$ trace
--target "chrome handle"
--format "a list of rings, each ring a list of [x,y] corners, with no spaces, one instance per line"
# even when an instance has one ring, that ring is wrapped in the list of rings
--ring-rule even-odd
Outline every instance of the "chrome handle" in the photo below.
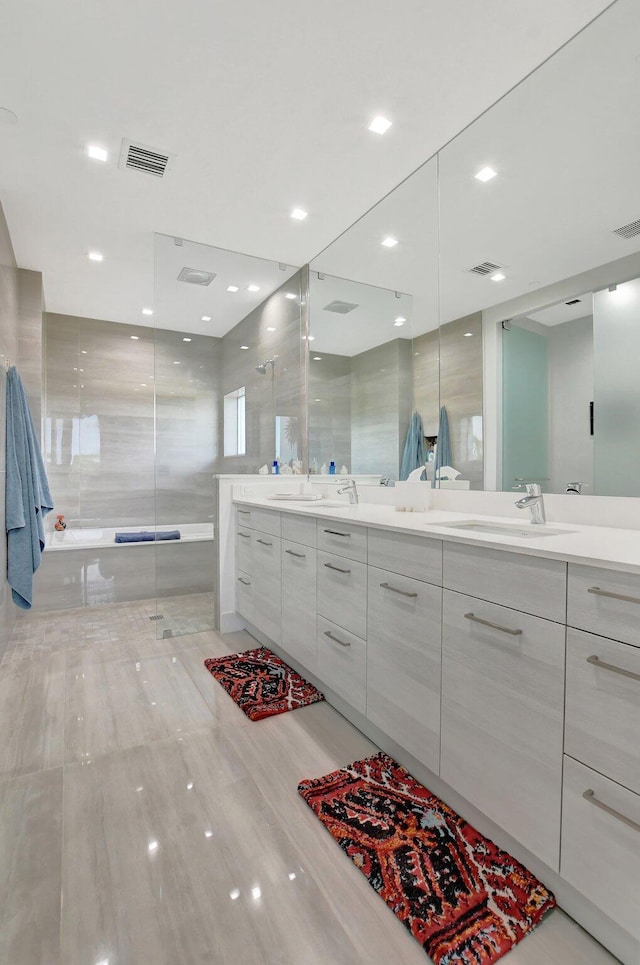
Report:
[[[596,655],[593,655],[586,658],[586,662],[612,672],[640,681],[640,674],[625,669],[603,661]]]
[[[242,578],[243,577],[238,577],[237,580],[244,585],[251,585],[251,582]]]
[[[250,538],[250,534],[247,534],[240,532],[239,531],[237,535],[243,538],[251,539]]]
[[[411,598],[417,598],[419,593],[415,592],[411,592],[400,589],[395,587],[388,583],[384,582],[380,584],[380,588],[384,588],[401,595]]]
[[[259,543],[266,546],[272,546],[273,544],[271,542],[265,541],[259,538],[257,540],[258,544]]]
[[[285,551],[286,553],[293,556],[297,558],[306,558],[305,554],[295,552],[289,549]]]
[[[464,614],[465,619],[472,621],[491,628],[499,630],[513,636],[522,635],[523,631],[520,629],[512,629],[475,616],[473,612]]]
[[[239,510],[238,508],[237,513],[239,514],[246,515],[250,515],[250,511],[243,510]]]
[[[342,640],[336,636],[330,631],[324,631],[324,635],[326,636],[340,645],[344,647],[350,647],[351,643]]]
[[[343,569],[336,566],[330,563],[325,563],[324,565],[325,567],[344,574],[350,574],[352,570],[348,569]]]
[[[588,587],[587,592],[592,594],[633,603],[640,604],[640,598],[605,590],[598,587]]]
[[[593,789],[588,789],[583,792],[582,798],[614,817],[621,822],[635,830],[640,832],[640,824],[634,821],[618,811],[595,797],[595,793]]]
[[[344,537],[350,537],[352,533],[348,533],[337,531],[336,531],[329,529],[325,529],[324,532],[328,534]]]

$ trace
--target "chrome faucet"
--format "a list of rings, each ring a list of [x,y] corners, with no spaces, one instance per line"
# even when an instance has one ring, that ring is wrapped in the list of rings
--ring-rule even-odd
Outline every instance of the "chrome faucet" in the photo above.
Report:
[[[529,508],[531,512],[531,524],[546,524],[546,518],[542,490],[540,484],[536,483],[523,483],[527,491],[527,495],[516,501],[515,506],[520,509]]]
[[[359,497],[355,480],[353,479],[344,478],[340,480],[340,482],[346,484],[337,490],[338,494],[349,493],[349,502],[352,504],[359,504]]]

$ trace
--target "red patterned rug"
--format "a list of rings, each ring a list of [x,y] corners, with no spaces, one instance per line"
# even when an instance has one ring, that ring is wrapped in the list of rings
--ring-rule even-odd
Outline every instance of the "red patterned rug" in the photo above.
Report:
[[[309,705],[324,700],[324,696],[311,684],[298,674],[267,648],[262,647],[255,649],[204,661],[206,667],[249,718],[254,721]]]
[[[378,893],[437,965],[488,965],[498,960],[526,935],[556,903],[553,895],[522,865],[473,828],[386,754],[380,753],[318,779],[302,781],[297,790]]]

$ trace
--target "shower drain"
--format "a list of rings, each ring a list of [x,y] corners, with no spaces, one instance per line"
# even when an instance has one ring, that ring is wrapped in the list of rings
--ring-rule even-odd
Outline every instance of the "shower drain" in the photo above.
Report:
[[[148,618],[152,621],[156,621],[163,620],[164,616],[160,614],[156,614],[158,615],[152,615]]]

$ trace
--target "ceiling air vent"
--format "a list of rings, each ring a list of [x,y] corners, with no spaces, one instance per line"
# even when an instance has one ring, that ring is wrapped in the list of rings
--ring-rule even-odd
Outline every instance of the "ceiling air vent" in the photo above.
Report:
[[[120,167],[152,175],[156,177],[163,177],[167,170],[171,161],[175,156],[151,147],[123,139],[120,158]]]
[[[489,275],[500,270],[501,266],[491,262],[486,261],[469,269],[470,272],[481,276]]]
[[[358,304],[350,303],[339,300],[335,300],[325,306],[324,305],[324,310],[344,315],[352,311],[358,307]]]
[[[177,277],[177,280],[183,282],[196,285],[207,286],[211,283],[216,276],[216,274],[202,270],[195,269],[184,266]]]
[[[613,230],[613,233],[624,239],[630,239],[640,235],[640,219]]]
[[[581,302],[581,299],[578,298],[565,302],[566,307],[567,306],[572,306]]]

